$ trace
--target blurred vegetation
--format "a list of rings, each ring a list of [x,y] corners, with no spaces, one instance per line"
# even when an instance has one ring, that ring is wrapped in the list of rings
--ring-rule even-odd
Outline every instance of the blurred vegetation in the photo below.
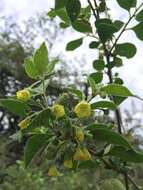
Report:
[[[90,169],[78,172],[73,171],[64,173],[63,175],[58,178],[49,178],[47,174],[47,169],[48,167],[46,161],[42,161],[40,165],[32,167],[28,169],[24,169],[23,162],[18,160],[22,160],[22,155],[25,142],[24,141],[20,143],[13,140],[12,133],[17,130],[18,117],[9,113],[1,108],[0,111],[0,190],[45,190],[49,189],[58,190],[109,190],[124,190],[122,183],[122,178],[116,173],[108,171],[104,166],[98,165],[98,161],[95,166],[92,165]],[[10,23],[9,19],[4,18],[5,26],[0,29],[0,98],[11,95],[15,95],[16,91],[24,86],[28,86],[32,82],[26,76],[22,64],[26,56],[31,54],[34,48],[35,39],[39,34],[46,41],[51,53],[56,38],[60,42],[60,36],[63,31],[59,32],[58,25],[53,21],[48,19],[48,17],[44,14],[35,19],[31,19],[24,25],[25,28],[24,32],[16,23]],[[61,61],[59,69],[58,67],[56,76],[51,80],[47,91],[51,97],[50,105],[62,91],[62,87],[58,88],[58,83],[63,83],[63,88],[66,83],[70,84],[74,83],[80,88],[84,88],[87,94],[89,89],[85,86],[83,80],[81,83],[77,69],[73,69],[70,65],[66,63],[66,58],[60,57],[60,51],[56,58]],[[130,172],[132,176],[136,178],[139,184],[143,186],[143,167],[137,164],[135,172]],[[127,138],[130,138],[132,143],[136,146],[140,146],[140,141],[137,141],[138,138],[134,139],[131,133],[127,133]],[[110,186],[108,183],[114,179],[118,179],[121,181],[114,181],[118,187]],[[132,122],[128,114],[125,114],[128,116],[126,121],[128,124]],[[102,114],[99,113],[99,121],[103,120]],[[106,121],[113,120],[107,114]],[[140,123],[135,123],[138,128]],[[64,66],[64,70],[60,68]],[[31,30],[31,25],[33,26]],[[109,185],[109,188],[106,187]]]

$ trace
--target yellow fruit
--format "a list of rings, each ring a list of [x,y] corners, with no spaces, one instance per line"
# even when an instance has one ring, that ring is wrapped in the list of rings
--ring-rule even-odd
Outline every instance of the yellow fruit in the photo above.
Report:
[[[91,107],[89,103],[85,101],[81,101],[81,102],[77,104],[74,110],[75,114],[76,112],[77,117],[81,118],[85,118],[90,116],[91,114]]]
[[[78,127],[75,129],[75,137],[77,140],[78,141],[81,143],[84,141],[84,134],[82,129]]]
[[[75,152],[73,158],[75,160],[84,160],[84,154],[82,150],[83,149],[78,148]]]
[[[17,97],[17,99],[24,101],[28,101],[31,97],[30,92],[26,89],[22,89],[24,90],[17,91],[16,95]]]
[[[73,163],[72,159],[68,159],[70,160],[64,160],[64,167],[67,168],[72,168],[73,167]]]
[[[53,105],[51,109],[53,114],[57,119],[63,117],[65,114],[64,106],[60,105],[61,104],[57,104]]]
[[[84,160],[91,160],[91,155],[87,148],[83,148],[83,151],[82,149],[84,156]]]
[[[56,165],[51,165],[48,172],[48,175],[52,177],[56,177],[59,176],[59,173],[57,169]]]
[[[73,159],[75,160],[84,161],[91,160],[91,155],[87,149],[85,148],[81,148],[83,149],[78,148],[74,154]]]
[[[28,127],[28,126],[30,122],[30,120],[29,119],[25,119],[21,121],[18,125],[20,128],[22,130]]]

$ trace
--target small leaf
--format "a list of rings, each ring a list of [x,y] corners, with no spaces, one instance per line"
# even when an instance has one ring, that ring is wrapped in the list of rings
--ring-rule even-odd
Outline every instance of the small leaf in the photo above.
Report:
[[[7,110],[17,115],[22,116],[26,115],[27,112],[30,108],[27,104],[18,100],[14,99],[0,99],[0,106],[5,107],[3,108],[9,109]]]
[[[113,34],[119,30],[114,26],[114,25],[111,20],[107,19],[101,19],[95,22],[97,23],[95,23],[100,39],[104,42],[105,42],[109,39],[111,39]]]
[[[115,20],[117,21],[114,21],[114,25],[119,31],[123,26],[124,24],[125,23],[119,20]]]
[[[128,58],[131,58],[136,54],[137,50],[135,46],[136,45],[134,45],[130,43],[121,43],[123,44],[118,44],[116,45],[114,53],[121,56]]]
[[[101,90],[102,90],[109,95],[117,96],[124,97],[134,96],[129,90],[129,89],[124,86],[116,84],[110,84],[108,85],[107,85],[101,88]]]
[[[81,8],[81,4],[79,0],[68,0],[67,5],[66,3],[66,7],[67,13],[68,15],[71,20],[71,22],[74,22],[77,18],[80,12]]]
[[[97,139],[103,141],[110,144],[117,145],[121,146],[125,148],[131,148],[130,144],[128,142],[124,137],[117,133],[111,130],[102,128],[96,128],[95,126],[94,130],[92,127],[93,131],[93,134],[96,140]]]
[[[105,66],[105,62],[103,60],[99,59],[100,60],[95,60],[93,63],[93,68],[97,70],[98,71],[102,71],[103,70]]]
[[[74,88],[69,87],[68,89],[67,87],[67,91],[72,93],[76,95],[77,96],[82,100],[84,99],[84,95],[81,91]]]
[[[29,138],[29,139],[26,144],[25,150],[24,151],[24,155],[25,167],[27,167],[31,162],[36,155],[46,143],[48,139],[47,136],[48,135],[40,134],[38,135],[34,135],[33,137]]]
[[[57,59],[55,59],[51,61],[48,65],[46,70],[46,74],[49,75],[53,72],[54,69],[56,64],[57,64],[59,60]]]
[[[136,16],[136,20],[140,22],[143,22],[143,8]]]
[[[63,21],[67,24],[69,25],[70,23],[70,19],[67,13],[65,8],[61,8],[63,9],[60,9],[56,11],[56,15]]]
[[[137,1],[135,0],[117,0],[117,1],[120,6],[121,7],[129,11],[132,7],[136,7],[136,5]]]
[[[94,49],[98,47],[100,43],[101,42],[93,41],[89,44],[89,48]]]
[[[83,33],[88,33],[92,32],[92,28],[89,22],[87,21],[80,20],[76,20],[76,21],[72,23],[72,27],[77,31]]]
[[[88,76],[94,80],[96,84],[101,82],[103,79],[103,73],[101,72],[96,72],[89,75],[91,76]]]
[[[37,71],[32,58],[28,58],[26,59],[25,59],[24,63],[24,67],[26,72],[29,77],[33,79],[37,79],[39,76],[39,75],[38,71]]]
[[[36,51],[34,55],[34,64],[37,71],[38,69],[38,71],[42,76],[46,71],[46,69],[48,65],[49,60],[48,59],[48,52],[46,46],[45,42],[44,44],[43,42],[41,45]]]
[[[140,22],[140,23],[133,27],[132,29],[136,34],[137,37],[142,41],[143,41],[143,31],[142,33],[143,29],[143,22]]]
[[[107,109],[116,110],[117,107],[113,102],[109,101],[99,101],[91,104],[91,108],[94,110],[95,109]]]
[[[71,51],[76,49],[81,46],[83,42],[83,38],[81,38],[76,40],[75,40],[68,43],[66,47],[67,52],[68,51]]]
[[[110,150],[109,155],[115,156],[118,157],[124,161],[132,162],[137,163],[143,162],[143,154],[132,149],[128,150],[125,149],[125,148],[118,146],[120,147],[114,147]]]

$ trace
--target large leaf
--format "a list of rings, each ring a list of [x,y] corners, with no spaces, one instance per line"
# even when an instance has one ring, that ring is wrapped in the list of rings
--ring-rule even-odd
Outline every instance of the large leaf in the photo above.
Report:
[[[117,1],[120,6],[121,7],[129,11],[131,8],[136,6],[137,1],[135,0],[117,0]]]
[[[143,41],[143,31],[142,33],[143,29],[143,22],[140,22],[140,23],[133,27],[132,29],[136,34],[136,35],[139,39]]]
[[[117,44],[115,48],[115,52],[114,53],[121,56],[128,58],[131,58],[136,54],[137,50],[134,44],[128,43],[124,43],[120,44]]]
[[[26,72],[29,77],[33,79],[37,79],[39,76],[38,70],[36,68],[34,64],[33,58],[28,58],[26,59],[25,59],[24,63],[24,67]]]
[[[97,23],[95,23],[100,39],[104,42],[108,40],[109,39],[111,39],[113,34],[119,30],[114,26],[114,25],[111,20],[107,19],[101,19],[95,22]]]
[[[42,76],[46,71],[46,69],[48,65],[49,60],[48,59],[48,53],[47,48],[45,43],[42,43],[41,45],[36,51],[34,55],[34,64],[36,68],[37,71],[38,69],[38,71]]]
[[[68,15],[70,18],[73,23],[77,18],[80,12],[81,8],[81,4],[79,0],[68,0],[67,5],[66,3],[66,8]]]
[[[24,151],[24,155],[25,167],[27,167],[31,162],[36,155],[46,143],[48,139],[47,135],[41,134],[37,135],[35,135],[28,140]]]
[[[94,110],[95,109],[108,109],[115,110],[117,107],[113,102],[109,101],[99,101],[91,104],[91,108]]]
[[[136,16],[136,20],[140,22],[142,22],[143,20],[143,8]]]
[[[34,118],[30,124],[30,126],[35,128],[36,127],[43,127],[41,126],[49,127],[50,123],[51,114],[51,110],[48,108],[46,109],[45,109],[41,111],[38,113],[37,114]]]
[[[120,147],[114,147],[110,150],[109,155],[115,156],[120,158],[125,161],[137,163],[143,162],[143,153],[140,153],[132,149],[126,150],[125,148],[118,146]]]
[[[97,128],[96,126],[93,130],[93,124],[92,126],[93,131],[92,129],[92,131],[95,138],[96,139],[103,141],[110,144],[117,145],[127,148],[130,148],[131,147],[127,140],[122,136],[120,134],[113,131],[105,128],[105,130],[102,126],[102,128]]]
[[[77,31],[83,33],[88,33],[92,32],[92,28],[89,22],[87,21],[80,20],[76,20],[76,21],[72,23],[72,27]]]
[[[101,90],[102,90],[109,95],[117,96],[124,97],[134,96],[129,90],[129,89],[124,86],[116,84],[110,84],[108,85],[107,85],[101,88]]]
[[[11,112],[17,115],[22,116],[26,115],[26,113],[30,108],[27,104],[18,100],[14,99],[0,99],[0,106],[1,106],[7,109]]]
[[[77,39],[68,43],[66,47],[67,52],[68,51],[71,51],[76,49],[81,46],[83,42],[83,38],[79,38],[81,39]]]

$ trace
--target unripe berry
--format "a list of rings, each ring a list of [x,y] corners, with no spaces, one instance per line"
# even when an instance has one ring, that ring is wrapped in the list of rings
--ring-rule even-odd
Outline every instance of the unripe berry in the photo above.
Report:
[[[81,102],[77,104],[74,110],[74,111],[76,114],[78,118],[85,118],[90,116],[91,114],[91,107],[89,103],[85,101],[81,101]]]
[[[81,144],[84,140],[84,134],[82,129],[78,127],[76,127],[75,130],[75,136],[76,140],[80,142]]]
[[[61,104],[57,104],[53,105],[51,109],[53,114],[57,119],[63,117],[65,114],[64,106],[60,105]]]
[[[67,159],[65,160],[64,161],[64,167],[67,168],[71,169],[73,167],[73,163],[72,159],[68,159],[70,160]]]
[[[30,120],[29,119],[25,119],[21,121],[18,125],[20,128],[22,130],[27,128],[30,122]]]
[[[29,90],[25,89],[19,91],[17,91],[16,95],[17,97],[17,99],[24,101],[28,101],[31,97]]]
[[[59,176],[59,173],[57,169],[56,165],[52,164],[54,165],[51,165],[49,169],[48,174],[50,177],[55,177]]]

